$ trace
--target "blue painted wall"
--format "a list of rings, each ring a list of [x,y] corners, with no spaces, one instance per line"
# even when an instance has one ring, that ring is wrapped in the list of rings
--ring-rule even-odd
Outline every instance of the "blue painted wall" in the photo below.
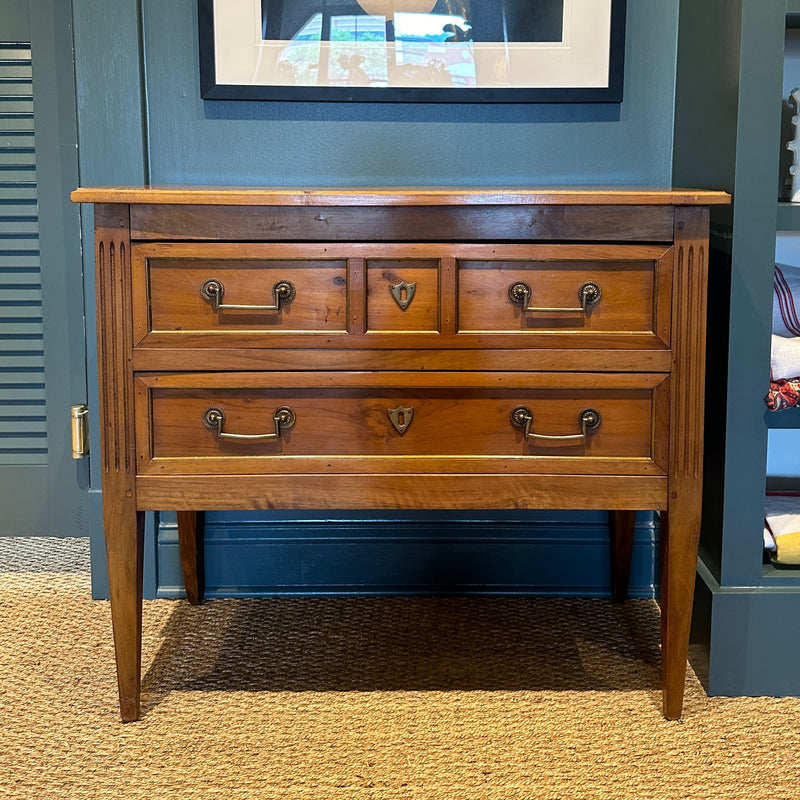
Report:
[[[201,101],[199,90],[196,0],[73,0],[82,185],[136,184],[307,185],[631,185],[665,187],[671,184],[678,0],[655,3],[628,0],[624,102],[618,105],[393,105]],[[328,516],[323,525],[286,514],[268,519],[212,514],[207,533],[207,569],[211,593],[230,594],[283,591],[509,591],[578,594],[607,594],[608,547],[605,515],[585,512],[532,514],[524,521],[510,514],[478,519],[448,518],[446,526],[430,515],[410,520]],[[177,593],[179,576],[173,519],[167,514],[148,517],[146,595]],[[653,594],[656,545],[652,514],[642,514],[638,523],[632,583],[634,594]],[[92,537],[95,596],[105,596],[99,481],[93,464]],[[85,210],[83,232],[91,242],[91,212]],[[97,370],[93,342],[89,347],[90,375]],[[87,277],[87,306],[94,302],[94,286]],[[87,276],[91,276],[91,246],[87,251]]]
[[[501,106],[393,105],[201,101],[199,91],[195,0],[143,0],[150,176],[153,183],[388,185],[648,184],[670,185],[678,0],[655,3],[628,0],[625,101],[618,105],[551,105]],[[77,5],[98,5],[87,0],[74,0]]]

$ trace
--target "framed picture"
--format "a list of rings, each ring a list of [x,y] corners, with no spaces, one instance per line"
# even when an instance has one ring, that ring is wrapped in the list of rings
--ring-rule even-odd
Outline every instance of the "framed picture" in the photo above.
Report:
[[[198,0],[201,89],[203,99],[244,99],[313,101],[490,103],[563,102],[621,102],[623,86],[625,0],[362,0]]]

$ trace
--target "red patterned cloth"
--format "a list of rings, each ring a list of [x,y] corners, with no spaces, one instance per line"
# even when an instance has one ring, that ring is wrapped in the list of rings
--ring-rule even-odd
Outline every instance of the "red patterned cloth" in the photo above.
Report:
[[[793,407],[800,403],[800,377],[790,379],[771,381],[769,393],[765,399],[768,408],[772,411],[777,411]]]
[[[769,391],[765,401],[768,408],[772,411],[778,411],[800,405],[800,267],[793,265],[775,264],[773,291],[772,342],[770,366],[771,378]]]

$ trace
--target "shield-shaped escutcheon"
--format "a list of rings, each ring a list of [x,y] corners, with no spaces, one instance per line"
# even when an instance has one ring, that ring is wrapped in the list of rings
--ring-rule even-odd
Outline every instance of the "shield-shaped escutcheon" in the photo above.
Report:
[[[404,434],[412,422],[414,411],[413,407],[409,408],[407,407],[399,406],[393,409],[387,409],[390,420],[395,428],[401,435]]]

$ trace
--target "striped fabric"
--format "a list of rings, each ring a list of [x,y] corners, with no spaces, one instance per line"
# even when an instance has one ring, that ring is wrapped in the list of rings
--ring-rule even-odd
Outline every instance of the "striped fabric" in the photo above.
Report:
[[[783,264],[775,264],[774,277],[773,334],[784,337],[793,337],[800,336],[800,276],[800,268]]]

